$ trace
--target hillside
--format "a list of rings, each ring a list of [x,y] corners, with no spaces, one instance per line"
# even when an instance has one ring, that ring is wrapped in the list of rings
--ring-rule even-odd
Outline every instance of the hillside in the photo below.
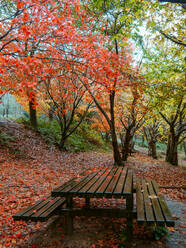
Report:
[[[118,242],[121,230],[116,228],[125,226],[125,220],[115,220],[114,228],[108,220],[96,220],[96,226],[92,224],[91,218],[86,220],[87,225],[85,226],[84,218],[78,218],[77,232],[70,241],[67,237],[63,235],[63,229],[57,219],[52,225],[51,221],[44,224],[38,224],[18,222],[14,222],[11,216],[23,208],[50,193],[53,188],[72,177],[78,174],[83,170],[89,168],[93,168],[97,166],[113,166],[112,154],[108,153],[87,152],[76,153],[62,152],[54,145],[48,145],[40,136],[37,132],[30,129],[21,124],[11,121],[7,121],[1,129],[1,134],[5,132],[8,133],[8,137],[14,137],[8,141],[8,145],[1,145],[0,156],[0,189],[1,193],[0,218],[0,247],[62,247],[92,247],[110,247]],[[180,186],[184,185],[185,173],[181,168],[171,166],[160,160],[154,160],[142,153],[137,153],[132,157],[130,157],[126,165],[134,169],[136,176],[144,177],[154,179],[161,185],[172,186]],[[174,215],[178,222],[175,229],[170,230],[173,235],[169,247],[173,247],[176,238],[178,238],[182,244],[183,226],[182,212],[183,206],[180,201],[184,201],[183,189],[162,189],[162,192],[167,194],[170,199],[175,198],[179,213],[175,212]],[[140,229],[136,228],[135,243],[139,246],[146,241],[140,241],[141,233]],[[158,243],[152,243],[152,247],[165,247],[165,243],[160,242]],[[53,224],[59,226],[59,230],[55,233],[51,232]],[[88,226],[93,236],[89,235],[86,231]],[[108,242],[108,246],[103,246],[104,242]],[[178,216],[180,212],[182,216]],[[43,234],[45,238],[42,239]],[[94,244],[98,246],[91,246]]]

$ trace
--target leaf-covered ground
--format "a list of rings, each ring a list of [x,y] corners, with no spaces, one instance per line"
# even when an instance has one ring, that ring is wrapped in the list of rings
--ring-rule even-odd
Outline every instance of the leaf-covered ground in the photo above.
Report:
[[[61,152],[54,146],[48,145],[39,137],[38,133],[27,128],[20,124],[11,122],[1,129],[1,131],[11,132],[15,137],[13,142],[10,142],[9,147],[1,146],[0,153],[0,248],[9,247],[43,247],[47,248],[62,247],[71,247],[78,248],[82,247],[93,248],[103,247],[105,248],[118,247],[119,240],[121,241],[120,235],[125,226],[125,219],[90,218],[86,219],[82,217],[75,217],[75,231],[73,237],[64,236],[63,222],[64,220],[54,217],[46,223],[27,223],[20,221],[14,222],[11,216],[23,208],[33,203],[37,200],[49,194],[52,189],[88,168],[93,168],[97,166],[112,166],[113,162],[112,158],[112,154],[106,154],[93,152],[87,153],[74,153]],[[154,179],[161,185],[175,185],[180,186],[184,185],[185,173],[182,168],[171,166],[160,160],[154,160],[145,155],[137,152],[134,156],[129,158],[129,162],[126,165],[134,169],[137,176]],[[158,241],[149,243],[150,237],[150,233],[143,230],[136,226],[134,229],[134,240],[131,247],[144,247],[145,243],[144,238],[148,241],[149,247],[166,247],[167,243]],[[162,189],[162,191],[170,197],[180,201],[184,200],[184,193],[182,189]],[[179,220],[181,227],[176,230],[182,233],[182,228],[184,224],[184,220]],[[105,202],[99,201],[93,204],[100,204],[108,205],[111,203],[105,200]],[[115,205],[120,202],[112,202]],[[82,203],[77,200],[77,204]],[[169,231],[175,231],[174,229]]]

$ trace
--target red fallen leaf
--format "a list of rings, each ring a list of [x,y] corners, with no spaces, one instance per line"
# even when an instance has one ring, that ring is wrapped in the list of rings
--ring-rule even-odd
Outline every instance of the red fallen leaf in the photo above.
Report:
[[[21,233],[17,233],[16,236],[18,238],[22,237],[21,236]]]
[[[184,228],[186,227],[185,223],[182,224],[181,222],[179,225],[179,227]]]

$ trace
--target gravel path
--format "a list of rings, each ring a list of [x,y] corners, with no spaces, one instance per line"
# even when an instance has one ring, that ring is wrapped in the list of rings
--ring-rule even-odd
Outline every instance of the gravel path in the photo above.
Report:
[[[168,200],[167,201],[168,206],[172,213],[176,218],[175,230],[174,232],[170,232],[170,236],[167,241],[167,247],[170,248],[182,248],[186,246],[186,239],[184,239],[184,235],[186,226],[186,220],[185,216],[186,212],[186,204],[183,203],[178,201]]]

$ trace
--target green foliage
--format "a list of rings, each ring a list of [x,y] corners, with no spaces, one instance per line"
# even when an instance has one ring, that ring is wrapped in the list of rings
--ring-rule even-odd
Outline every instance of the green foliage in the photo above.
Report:
[[[30,126],[30,122],[28,118],[26,116],[22,116],[22,117],[16,119],[16,122],[21,123],[27,126]]]
[[[16,148],[12,149],[11,150],[11,151],[16,157],[17,158],[25,159],[26,158],[26,154],[19,149],[18,148],[14,149]]]
[[[136,138],[135,141],[135,145],[137,146],[144,147],[148,148],[148,145],[145,139],[143,143],[141,136],[140,138]]]
[[[157,150],[164,151],[166,151],[166,144],[161,143],[157,142]]]
[[[119,248],[126,248],[126,244],[125,243],[127,239],[127,236],[126,229],[123,229],[121,233],[120,234],[120,241]]]
[[[8,132],[6,133],[2,132],[4,133],[0,133],[0,144],[3,145],[10,146],[10,142],[14,142],[15,138],[12,134],[13,133]]]
[[[52,144],[58,143],[60,139],[60,128],[57,121],[54,121],[56,120],[50,122],[42,120],[43,119],[39,119],[38,124],[38,130],[41,135],[47,143]]]
[[[156,226],[153,231],[153,236],[155,240],[159,240],[167,236],[168,236],[168,230],[163,226]]]
[[[90,124],[86,123],[88,122],[83,122],[80,127],[76,130],[76,132],[69,137],[66,144],[66,149],[70,151],[74,151],[78,152],[79,151],[88,151],[97,149],[107,151],[105,150],[109,150],[109,149],[108,145],[106,145],[97,131],[93,129],[91,129]]]
[[[93,129],[91,129],[90,124],[86,122],[83,122],[79,128],[71,135],[68,138],[65,143],[65,149],[68,151],[74,152],[96,150],[108,151],[110,149],[108,145],[105,144],[98,132]],[[38,122],[38,130],[40,134],[48,144],[59,144],[60,138],[61,138],[61,134],[60,127],[57,121],[54,120],[49,122],[41,119],[39,119]],[[72,125],[76,125],[75,121]]]
[[[148,148],[148,144],[147,143],[145,139],[144,144],[142,144],[142,139],[140,138],[136,138],[135,140],[135,144],[136,146]],[[156,145],[157,149],[157,150],[165,152],[166,151],[166,147],[167,147],[165,143],[157,142],[157,147]]]

